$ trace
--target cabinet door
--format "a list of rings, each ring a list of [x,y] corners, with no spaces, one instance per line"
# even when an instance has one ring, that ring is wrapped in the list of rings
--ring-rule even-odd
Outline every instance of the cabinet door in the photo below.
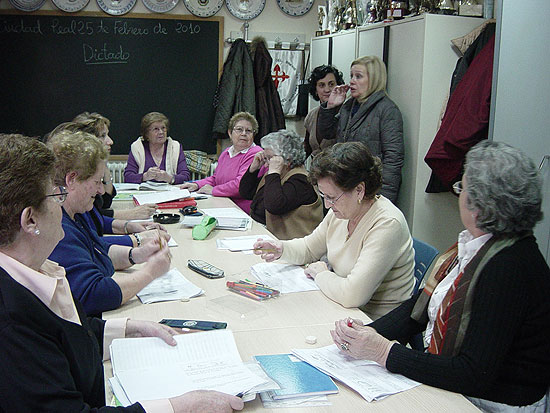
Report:
[[[381,59],[383,59],[384,37],[384,27],[380,27],[374,29],[362,30],[358,32],[358,57],[367,56],[377,56]]]
[[[356,31],[334,35],[332,39],[333,43],[332,48],[332,65],[336,66],[343,73],[345,82],[349,82],[350,78],[349,73],[350,65],[356,57]]]

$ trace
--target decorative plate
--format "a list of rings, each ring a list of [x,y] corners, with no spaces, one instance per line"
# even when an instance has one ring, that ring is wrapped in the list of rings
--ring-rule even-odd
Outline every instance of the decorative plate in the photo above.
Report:
[[[11,5],[17,9],[22,11],[29,12],[35,11],[41,8],[42,6],[45,2],[45,0],[10,0]]]
[[[96,0],[99,7],[105,12],[111,15],[120,16],[118,15],[123,15],[129,12],[136,4],[137,0]]]
[[[264,9],[266,0],[226,0],[226,5],[230,13],[235,17],[242,20],[249,20],[253,19],[259,15]]]
[[[220,10],[223,5],[224,1],[222,0],[184,0],[184,3],[187,9],[194,15],[200,17],[209,17],[214,15]]]
[[[177,4],[179,0],[142,0],[144,5],[150,10],[157,13],[164,13],[169,11],[173,9]]]
[[[86,7],[90,0],[52,0],[52,1],[56,7],[65,12],[74,13],[72,12],[77,12],[81,10]]]
[[[307,13],[311,8],[313,6],[314,0],[277,0],[277,3],[281,10],[285,13],[292,16],[301,16]]]

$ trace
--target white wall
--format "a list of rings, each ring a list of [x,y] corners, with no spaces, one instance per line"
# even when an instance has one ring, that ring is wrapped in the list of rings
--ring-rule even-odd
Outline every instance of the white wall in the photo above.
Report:
[[[544,155],[550,154],[550,81],[548,77],[550,70],[550,54],[548,50],[548,39],[550,39],[550,26],[547,21],[550,14],[550,0],[501,0],[498,11],[494,77],[493,82],[490,134],[494,140],[508,143],[525,151],[538,165]],[[550,263],[549,243],[550,225],[550,196],[548,192],[550,176],[547,175],[544,204],[545,219],[536,227],[536,235],[542,250]]]

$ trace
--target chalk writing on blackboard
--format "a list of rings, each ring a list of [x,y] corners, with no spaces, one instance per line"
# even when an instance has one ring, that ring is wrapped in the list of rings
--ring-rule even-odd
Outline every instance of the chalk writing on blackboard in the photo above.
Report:
[[[88,65],[99,64],[123,64],[127,63],[130,57],[130,53],[123,50],[123,46],[119,45],[117,49],[109,49],[106,42],[101,48],[95,48],[88,44],[83,44],[83,51],[84,63]]]

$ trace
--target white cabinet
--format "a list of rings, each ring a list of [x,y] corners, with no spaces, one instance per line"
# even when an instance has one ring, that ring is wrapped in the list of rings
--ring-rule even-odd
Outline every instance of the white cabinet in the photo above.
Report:
[[[448,93],[452,74],[459,56],[452,48],[450,40],[465,35],[482,23],[482,19],[465,17],[426,14],[393,23],[360,28],[356,30],[356,54],[352,57],[347,53],[347,62],[340,63],[345,53],[336,49],[336,44],[344,43],[347,37],[337,34],[333,35],[333,63],[346,73],[352,60],[357,57],[370,54],[377,54],[382,59],[384,48],[384,27],[389,25],[389,37],[387,45],[388,65],[388,94],[398,105],[403,115],[404,122],[405,162],[402,172],[403,179],[398,201],[398,205],[405,215],[413,236],[430,243],[440,250],[444,250],[456,242],[458,233],[463,229],[458,212],[457,198],[450,193],[428,194],[425,191],[431,172],[430,168],[424,163],[423,159],[437,131],[440,114]],[[334,56],[340,59],[336,64]]]

